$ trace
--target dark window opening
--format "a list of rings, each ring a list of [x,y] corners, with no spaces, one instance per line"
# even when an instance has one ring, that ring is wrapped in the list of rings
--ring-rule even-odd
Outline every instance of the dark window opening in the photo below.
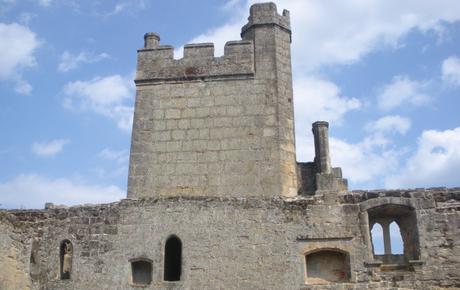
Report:
[[[180,281],[181,276],[182,256],[182,244],[179,238],[172,236],[166,242],[165,248],[164,265],[164,281]]]
[[[325,284],[346,282],[350,280],[350,266],[348,254],[342,252],[331,250],[322,250],[306,255],[307,284]]]
[[[70,279],[71,277],[72,264],[73,252],[73,248],[72,244],[69,240],[65,240],[61,242],[60,249],[60,278],[63,280]]]
[[[152,263],[148,261],[142,260],[137,260],[139,261],[135,261],[131,262],[132,272],[132,280],[134,284],[138,284],[147,285],[151,283],[152,279]]]

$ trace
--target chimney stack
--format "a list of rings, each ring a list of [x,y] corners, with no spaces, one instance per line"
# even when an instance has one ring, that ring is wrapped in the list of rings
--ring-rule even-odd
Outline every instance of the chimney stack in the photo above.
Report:
[[[329,126],[328,122],[322,121],[318,121],[312,124],[312,129],[314,137],[315,154],[315,158],[314,160],[318,173],[324,173],[331,174],[331,162],[329,152],[328,130],[328,126]]]

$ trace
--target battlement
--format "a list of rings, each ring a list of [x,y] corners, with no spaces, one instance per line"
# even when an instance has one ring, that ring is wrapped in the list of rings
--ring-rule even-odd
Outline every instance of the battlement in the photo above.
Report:
[[[254,78],[255,70],[258,60],[255,55],[256,51],[267,50],[267,45],[275,45],[275,43],[259,43],[255,40],[254,31],[259,28],[264,29],[268,26],[274,26],[287,33],[286,40],[290,43],[290,19],[288,10],[284,10],[282,14],[278,14],[276,5],[272,3],[260,3],[251,6],[247,24],[242,27],[241,34],[243,40],[230,41],[225,44],[223,57],[214,57],[214,43],[197,43],[184,45],[183,58],[174,60],[174,46],[160,44],[160,36],[152,32],[144,34],[144,48],[138,50],[136,84],[140,85],[182,81],[233,79],[246,79]],[[269,34],[264,35],[257,41],[270,39]],[[267,68],[270,73],[274,70]],[[255,46],[260,45],[259,50]],[[265,58],[261,56],[260,61]]]
[[[159,45],[159,36],[153,33],[147,33],[145,36],[145,47],[138,50],[138,60],[137,67],[136,84],[202,79],[241,78],[247,78],[254,75],[254,51],[253,42],[248,40],[230,41],[225,44],[223,57],[214,57],[214,43],[206,43],[188,44],[184,46],[183,58],[179,59],[174,59],[174,47],[169,45]]]

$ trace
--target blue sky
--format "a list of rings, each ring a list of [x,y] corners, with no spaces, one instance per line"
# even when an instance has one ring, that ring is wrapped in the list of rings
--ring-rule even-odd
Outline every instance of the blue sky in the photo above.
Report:
[[[222,54],[225,41],[239,39],[240,28],[246,22],[249,6],[256,1],[245,0],[213,1],[148,1],[0,0],[0,155],[0,203],[2,207],[42,208],[46,201],[62,204],[97,203],[117,200],[125,196],[134,95],[133,79],[136,61],[136,49],[143,47],[143,33],[151,31],[161,34],[161,43],[174,45],[176,57],[181,57],[181,48],[185,43],[216,42],[216,55]],[[279,11],[290,9],[293,35],[292,54],[296,126],[297,158],[300,162],[314,159],[310,125],[315,120],[325,120],[330,122],[332,164],[341,167],[352,189],[429,187],[436,186],[460,186],[460,119],[458,111],[460,100],[460,0],[410,1],[367,0],[357,1],[288,0],[276,1]]]

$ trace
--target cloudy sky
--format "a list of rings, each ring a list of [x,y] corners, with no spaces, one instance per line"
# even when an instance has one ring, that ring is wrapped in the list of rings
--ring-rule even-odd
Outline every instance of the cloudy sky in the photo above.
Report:
[[[135,71],[136,49],[143,47],[143,33],[151,31],[161,34],[161,43],[175,45],[176,59],[181,56],[181,48],[185,43],[216,42],[216,55],[222,54],[225,41],[239,39],[240,28],[246,22],[249,6],[256,1],[244,0],[171,1],[123,0],[106,1],[46,0],[0,0],[0,131],[0,207],[42,208],[46,201],[62,204],[92,203],[113,201],[125,197],[134,96],[133,76]],[[281,0],[276,2],[279,10],[290,9],[293,34],[292,52],[297,148],[297,160],[312,161],[313,151],[310,125],[315,120],[330,121],[332,165],[341,167],[352,189],[460,186],[460,0],[349,0]]]

